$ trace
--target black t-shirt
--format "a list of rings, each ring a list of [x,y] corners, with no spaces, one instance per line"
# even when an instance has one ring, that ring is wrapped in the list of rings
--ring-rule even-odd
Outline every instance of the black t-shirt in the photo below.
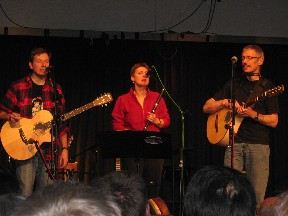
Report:
[[[269,144],[269,137],[270,127],[263,125],[256,121],[251,118],[245,118],[242,122],[238,131],[235,137],[235,142],[244,142],[256,144]],[[258,85],[257,89],[261,89],[260,90],[259,94],[271,88],[275,87],[273,83],[265,78],[261,78],[261,80],[257,81],[250,81],[243,77],[244,78],[239,78],[235,80],[234,86],[235,92],[235,98],[239,103],[246,102],[250,95],[254,90],[255,85]],[[253,109],[257,112],[261,114],[267,114],[278,113],[279,111],[278,99],[276,95],[272,97],[267,97],[262,100],[257,102],[253,105]],[[228,81],[221,90],[216,93],[213,98],[216,100],[227,98],[227,99],[231,98],[231,91],[230,89],[231,85],[231,81]]]
[[[32,108],[31,113],[32,111],[32,116],[36,115],[36,113],[42,110],[43,110],[43,106],[42,91],[43,87],[42,85],[38,85],[34,83],[32,83],[31,97],[32,101],[31,100],[32,104]]]
[[[42,97],[42,93],[43,85],[38,85],[33,82],[32,83],[32,98]]]

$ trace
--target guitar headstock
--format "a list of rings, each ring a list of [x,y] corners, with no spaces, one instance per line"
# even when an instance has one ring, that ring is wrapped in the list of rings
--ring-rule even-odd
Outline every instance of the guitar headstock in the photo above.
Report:
[[[93,102],[93,105],[96,106],[100,106],[105,105],[111,102],[112,100],[113,102],[113,98],[111,94],[112,93],[106,93],[102,94],[99,98],[98,96]]]
[[[263,96],[265,96],[269,97],[277,95],[283,93],[285,89],[283,84],[281,85],[279,85],[275,87],[264,92]]]

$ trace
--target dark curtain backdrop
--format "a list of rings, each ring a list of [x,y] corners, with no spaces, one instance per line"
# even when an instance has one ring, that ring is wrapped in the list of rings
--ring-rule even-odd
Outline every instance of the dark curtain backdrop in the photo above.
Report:
[[[65,92],[68,111],[90,102],[105,92],[111,92],[115,100],[121,94],[127,92],[131,85],[129,74],[130,68],[135,62],[144,61],[156,67],[164,84],[171,95],[184,112],[185,122],[185,138],[184,161],[186,178],[201,166],[208,164],[223,164],[223,149],[217,146],[213,146],[208,143],[206,137],[206,125],[207,115],[202,113],[202,104],[231,77],[231,66],[230,57],[236,55],[240,60],[242,44],[212,43],[178,42],[152,41],[67,38],[15,36],[0,36],[0,96],[2,97],[11,82],[28,74],[28,58],[30,50],[35,47],[40,46],[49,48],[53,54],[52,62],[55,67],[56,80],[61,84]],[[111,113],[114,103],[112,102],[107,106],[94,108],[68,121],[74,139],[71,145],[71,161],[78,161],[81,181],[89,181],[92,177],[102,174],[101,159],[98,148],[99,144],[98,136],[101,131],[111,130]],[[286,188],[288,184],[288,176],[287,171],[288,161],[287,157],[288,149],[286,138],[288,133],[287,128],[287,92],[279,96],[281,110],[279,126],[273,130],[271,148],[271,172],[268,193],[272,194]],[[277,84],[283,83],[287,87],[288,57],[288,47],[283,45],[266,45],[262,46],[265,52],[265,64],[263,75],[271,79]],[[179,150],[181,146],[181,113],[165,94],[165,99],[168,105],[172,119],[171,127],[165,131],[172,135],[173,152],[177,167],[179,156]],[[160,91],[161,87],[154,73],[151,79],[151,88]],[[2,148],[1,153],[2,162],[0,167],[6,170],[7,162],[7,156]],[[237,75],[241,74],[240,65],[238,65]]]

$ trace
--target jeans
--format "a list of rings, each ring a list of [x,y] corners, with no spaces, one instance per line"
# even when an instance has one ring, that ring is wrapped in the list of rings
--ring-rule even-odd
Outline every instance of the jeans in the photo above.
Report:
[[[27,160],[21,161],[16,161],[16,175],[18,180],[19,186],[19,196],[26,198],[30,196],[33,192],[34,186],[34,182],[35,184],[36,182],[35,187],[36,190],[44,187],[53,182],[49,177],[46,171],[45,165],[43,163],[40,156],[37,155],[32,158]]]
[[[255,191],[257,204],[260,204],[264,199],[268,180],[269,174],[269,162],[270,150],[269,145],[257,144],[239,143],[235,143],[233,150],[234,151],[233,158],[233,168],[241,172],[246,173],[247,177],[251,183]],[[224,165],[230,167],[231,167],[231,148],[227,147],[225,152]]]

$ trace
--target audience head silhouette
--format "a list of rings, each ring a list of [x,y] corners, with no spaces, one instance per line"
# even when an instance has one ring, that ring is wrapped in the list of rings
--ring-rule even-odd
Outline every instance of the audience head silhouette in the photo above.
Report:
[[[143,179],[139,176],[135,174],[130,174],[123,172],[113,172],[97,179],[93,182],[94,188],[103,194],[103,195],[107,194],[112,196],[112,200],[117,203],[121,210],[122,215],[129,216],[144,216],[147,212],[147,192],[145,183]]]
[[[185,212],[187,216],[251,216],[255,216],[256,202],[255,193],[249,181],[240,172],[226,167],[206,166],[195,173],[192,177],[187,188],[187,193],[185,194],[184,201]]]
[[[81,184],[61,183],[55,183],[48,186],[42,190],[35,193],[24,202],[16,208],[12,215],[13,216],[67,216],[121,216],[121,212],[116,203],[108,199],[104,199],[99,195],[90,187],[86,185]]]

